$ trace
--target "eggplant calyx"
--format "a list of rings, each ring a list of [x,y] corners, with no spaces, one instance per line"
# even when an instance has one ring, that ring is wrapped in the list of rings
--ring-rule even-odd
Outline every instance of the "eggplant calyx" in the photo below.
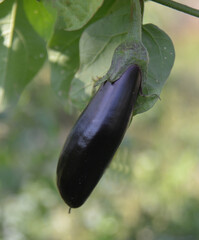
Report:
[[[112,60],[111,65],[107,73],[95,84],[96,86],[106,81],[114,82],[119,79],[122,75],[130,66],[134,65],[138,65],[141,71],[142,78],[142,82],[143,84],[146,80],[147,78],[148,60],[149,62],[148,53],[142,42],[140,42],[125,41],[119,45],[115,50]]]

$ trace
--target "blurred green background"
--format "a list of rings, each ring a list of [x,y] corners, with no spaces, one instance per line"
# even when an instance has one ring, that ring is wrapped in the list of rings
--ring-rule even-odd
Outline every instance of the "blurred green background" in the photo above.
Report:
[[[168,81],[161,95],[161,100],[149,111],[135,117],[117,153],[110,166],[92,194],[84,205],[78,209],[73,209],[71,214],[68,214],[68,208],[59,196],[55,182],[56,164],[65,139],[77,116],[65,114],[64,107],[50,88],[50,70],[47,64],[24,92],[16,109],[0,114],[0,239],[5,240],[72,240],[76,239],[87,240],[184,240],[199,240],[199,110],[199,56],[199,23],[198,19],[151,2],[145,5],[145,23],[152,22],[167,32],[173,41],[176,51],[176,61]],[[199,1],[179,1],[183,3],[189,2],[191,6],[199,8]]]

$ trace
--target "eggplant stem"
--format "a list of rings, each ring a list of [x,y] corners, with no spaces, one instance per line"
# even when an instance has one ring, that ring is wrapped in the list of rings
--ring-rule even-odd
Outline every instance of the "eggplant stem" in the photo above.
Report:
[[[131,8],[132,6],[131,12],[132,10],[132,17],[131,21],[132,21],[131,29],[128,34],[128,39],[132,41],[141,42],[142,38],[142,18],[140,2],[139,0],[131,0],[132,3]]]

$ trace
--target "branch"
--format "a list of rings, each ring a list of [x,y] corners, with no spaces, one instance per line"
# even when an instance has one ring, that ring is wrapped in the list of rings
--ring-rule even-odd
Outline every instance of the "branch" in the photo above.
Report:
[[[158,3],[159,3],[166,6],[174,9],[185,13],[196,17],[199,17],[199,10],[194,8],[192,8],[186,5],[170,0],[150,0]]]

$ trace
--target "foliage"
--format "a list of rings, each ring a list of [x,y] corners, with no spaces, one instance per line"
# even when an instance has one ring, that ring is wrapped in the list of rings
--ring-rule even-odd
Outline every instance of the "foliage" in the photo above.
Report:
[[[39,37],[34,30],[28,21],[24,12],[21,0],[17,2],[10,0],[12,1],[4,1],[0,6],[0,12],[1,16],[0,23],[1,28],[0,30],[1,34],[0,43],[1,41],[0,48],[1,53],[0,62],[1,70],[0,81],[2,100],[2,104],[6,104],[8,103],[11,105],[15,103],[18,99],[25,86],[30,82],[38,71],[39,71],[45,60],[47,53],[45,46],[44,40]]]
[[[0,79],[1,89],[1,108],[3,109],[11,105],[16,104],[23,90],[41,68],[45,60],[51,61],[51,81],[53,90],[63,99],[68,103],[68,109],[72,106],[82,110],[88,102],[92,94],[96,78],[103,77],[107,71],[110,65],[114,50],[120,43],[126,39],[128,33],[131,32],[131,12],[129,8],[131,2],[127,1],[80,1],[44,1],[40,2],[28,0],[19,1],[15,0],[1,2],[1,11],[0,28],[2,33],[1,38],[1,62],[2,74]],[[142,112],[151,108],[157,100],[163,86],[171,70],[174,60],[174,49],[171,40],[163,31],[152,25],[145,25],[143,28],[143,42],[149,53],[149,69],[146,83],[143,79],[143,91],[145,95],[149,95],[149,97],[140,96],[134,114]]]

